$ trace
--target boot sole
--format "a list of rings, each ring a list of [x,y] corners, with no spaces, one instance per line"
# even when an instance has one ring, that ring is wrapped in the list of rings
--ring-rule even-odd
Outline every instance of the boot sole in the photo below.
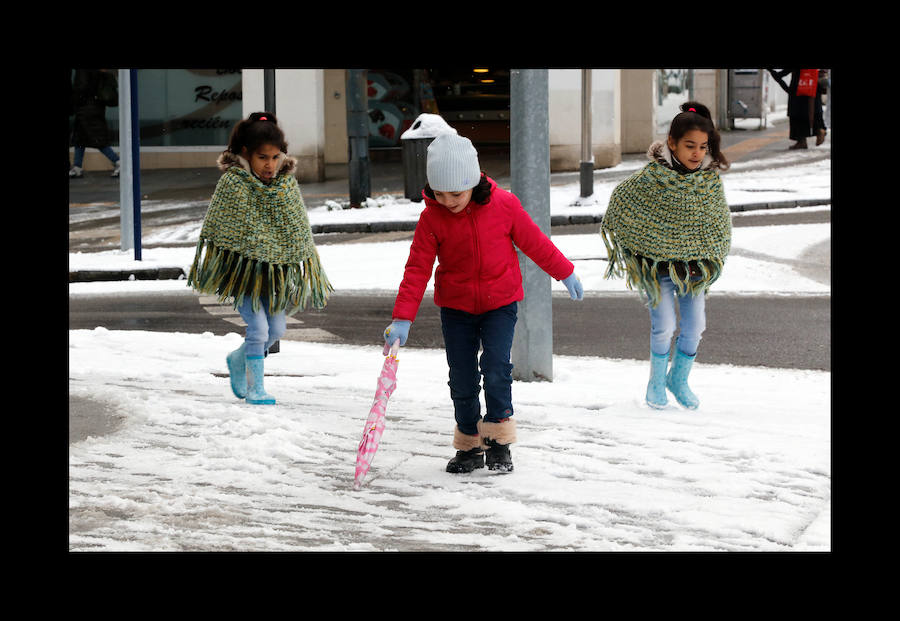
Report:
[[[276,403],[275,399],[261,399],[257,400],[257,399],[246,398],[246,402],[251,404],[258,405],[273,405]]]
[[[477,469],[481,469],[485,467],[483,464],[479,464],[470,468],[458,468],[452,469],[449,467],[447,467],[446,472],[456,474],[465,474],[470,473]]]
[[[514,468],[512,464],[508,464],[504,465],[500,464],[496,464],[492,465],[488,465],[487,469],[491,471],[503,473],[507,473],[512,472]]]
[[[695,405],[687,404],[686,404],[676,399],[677,402],[684,408],[690,410],[697,410],[699,406],[699,404],[693,404]]]

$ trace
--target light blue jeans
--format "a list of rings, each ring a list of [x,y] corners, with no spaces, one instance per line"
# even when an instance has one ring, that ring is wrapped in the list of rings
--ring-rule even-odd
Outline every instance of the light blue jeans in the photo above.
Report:
[[[675,301],[677,297],[680,317],[680,332],[675,344],[681,352],[689,356],[695,355],[703,332],[706,326],[705,303],[705,294],[677,296],[675,285],[669,276],[659,276],[659,281],[661,292],[660,302],[656,308],[649,306],[651,325],[651,351],[657,355],[667,354],[670,349],[672,338],[678,324],[675,307]]]
[[[73,165],[77,167],[82,167],[85,151],[85,147],[81,146],[74,146],[74,161]],[[119,155],[114,152],[111,147],[107,146],[98,150],[104,155],[114,164],[119,160]]]
[[[271,345],[282,337],[286,330],[286,318],[284,310],[273,315],[268,312],[268,300],[260,300],[260,310],[253,312],[251,299],[247,295],[238,310],[247,325],[245,340],[245,356],[263,356]]]

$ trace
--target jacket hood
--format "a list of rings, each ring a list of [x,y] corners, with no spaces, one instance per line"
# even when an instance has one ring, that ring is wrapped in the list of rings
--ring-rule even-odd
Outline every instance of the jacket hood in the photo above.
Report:
[[[654,141],[647,150],[647,156],[651,161],[655,161],[669,168],[674,169],[673,155],[668,146],[666,141]],[[704,157],[701,163],[700,170],[707,170],[713,168],[722,168],[722,166],[718,161],[714,160],[711,154],[707,153]]]
[[[252,170],[248,161],[239,155],[226,150],[219,155],[216,161],[217,167],[223,172],[234,166],[238,166],[252,174]],[[296,168],[297,162],[296,158],[280,153],[278,157],[279,161],[275,176],[282,174],[293,174]]]

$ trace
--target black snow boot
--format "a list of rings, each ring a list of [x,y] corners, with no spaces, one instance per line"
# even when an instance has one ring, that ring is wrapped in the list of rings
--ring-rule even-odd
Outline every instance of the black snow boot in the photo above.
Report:
[[[458,450],[456,454],[448,463],[446,467],[446,471],[452,473],[469,473],[476,469],[484,468],[485,462],[485,455],[481,448],[475,448],[468,451]]]
[[[485,453],[487,468],[492,471],[509,472],[513,472],[513,465],[510,450],[508,444],[500,444],[495,440],[486,438],[485,442],[488,448]]]
[[[514,418],[507,418],[497,422],[481,421],[479,428],[482,438],[482,445],[486,452],[486,463],[489,470],[500,472],[513,472],[513,466],[510,451],[510,445],[516,441],[516,426]]]

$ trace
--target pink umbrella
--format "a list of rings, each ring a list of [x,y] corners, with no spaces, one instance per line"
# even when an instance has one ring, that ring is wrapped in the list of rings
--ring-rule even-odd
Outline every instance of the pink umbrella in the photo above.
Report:
[[[395,341],[389,351],[387,345],[384,352],[386,356],[381,373],[378,379],[374,401],[369,413],[358,449],[356,463],[354,489],[359,490],[364,478],[372,463],[385,427],[385,415],[387,403],[396,386],[396,375],[398,363],[397,354],[399,347],[399,341]]]

